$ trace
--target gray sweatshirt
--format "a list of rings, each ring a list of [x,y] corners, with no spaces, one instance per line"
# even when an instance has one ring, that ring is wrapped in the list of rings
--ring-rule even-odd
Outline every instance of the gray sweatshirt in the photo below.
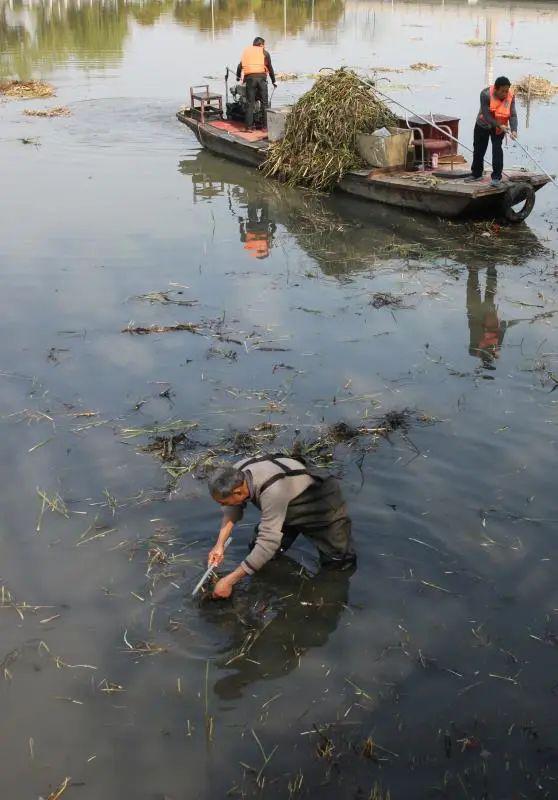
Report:
[[[282,470],[269,460],[251,464],[245,471],[251,502],[262,511],[255,545],[242,565],[248,574],[252,574],[270,560],[279,548],[282,537],[282,528],[290,501],[297,497],[316,481],[308,474],[282,478],[274,483],[261,494],[260,487],[272,476],[282,474]],[[229,521],[236,523],[242,519],[245,506],[232,506],[223,508],[223,523]],[[304,465],[294,459],[279,457],[277,461],[292,469],[301,469]],[[245,458],[233,465],[242,471],[243,464],[251,459]]]
[[[480,94],[480,109],[476,124],[485,129],[493,129],[499,127],[498,123],[490,110],[490,87],[486,87]],[[510,127],[512,132],[517,132],[518,126],[518,120],[517,116],[514,96],[512,100],[510,110],[511,114],[510,119]]]

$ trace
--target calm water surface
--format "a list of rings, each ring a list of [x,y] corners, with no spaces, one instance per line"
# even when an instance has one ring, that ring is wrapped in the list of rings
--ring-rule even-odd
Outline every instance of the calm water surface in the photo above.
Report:
[[[397,68],[380,74],[387,90],[407,106],[461,115],[463,139],[470,140],[479,90],[498,74],[539,74],[558,82],[555,3],[375,2],[220,2],[92,3],[0,4],[0,75],[44,78],[56,86],[57,98],[0,103],[2,313],[0,317],[1,508],[0,613],[0,796],[12,800],[53,796],[69,777],[63,800],[177,800],[234,797],[382,798],[389,789],[392,800],[558,798],[558,628],[556,475],[558,380],[556,192],[547,186],[526,225],[497,233],[485,225],[441,222],[338,198],[308,198],[203,152],[174,116],[190,84],[208,80],[215,87],[254,35],[265,35],[277,70],[300,74],[300,80],[280,83],[273,102],[286,103],[311,85],[305,76],[327,65]],[[315,437],[333,421],[374,427],[387,411],[411,409],[409,430],[336,448],[335,459],[351,507],[360,562],[354,575],[318,574],[314,551],[302,544],[240,588],[230,604],[197,606],[188,599],[218,528],[219,515],[202,482],[187,474],[175,480],[148,446],[153,428],[198,423],[177,455],[183,465],[235,432],[266,422],[279,425],[273,449]],[[558,170],[556,103],[519,104],[523,140],[550,170]],[[136,336],[121,331],[129,325],[197,323],[201,331]],[[255,515],[249,514],[226,556],[231,567],[243,557]],[[68,105],[72,116],[50,120],[23,116],[23,109]],[[137,298],[155,291],[196,305],[165,304]],[[441,67],[425,73],[407,69],[418,60]],[[380,293],[395,295],[400,304],[381,307]],[[510,148],[507,164],[527,163]],[[42,509],[41,492],[57,506]]]

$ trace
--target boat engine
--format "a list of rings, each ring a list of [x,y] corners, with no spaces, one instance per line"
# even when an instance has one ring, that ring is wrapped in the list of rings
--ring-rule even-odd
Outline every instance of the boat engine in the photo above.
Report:
[[[226,103],[227,119],[243,122],[245,121],[247,100],[246,99],[246,87],[243,83],[238,83],[229,90],[232,100]],[[259,128],[263,127],[262,108],[262,104],[260,99],[256,99],[254,114],[254,125]]]

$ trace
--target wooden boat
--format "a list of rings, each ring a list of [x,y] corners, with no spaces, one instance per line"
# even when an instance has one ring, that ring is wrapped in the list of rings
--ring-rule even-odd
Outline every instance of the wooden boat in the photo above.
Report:
[[[500,187],[492,187],[488,177],[477,183],[470,183],[452,176],[451,169],[443,167],[435,171],[382,170],[376,169],[355,170],[347,173],[339,184],[338,190],[365,200],[411,209],[443,217],[470,216],[484,218],[501,218],[511,222],[520,222],[530,214],[534,205],[535,193],[550,181],[544,174],[518,170],[506,171],[507,181]],[[259,167],[265,159],[270,144],[265,131],[245,131],[242,123],[217,117],[200,120],[199,114],[186,108],[177,113],[178,120],[190,129],[204,148],[218,156],[252,167]]]

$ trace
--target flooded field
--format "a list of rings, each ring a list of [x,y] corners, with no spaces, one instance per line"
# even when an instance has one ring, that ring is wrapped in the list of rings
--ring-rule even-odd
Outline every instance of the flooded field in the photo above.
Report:
[[[309,197],[204,152],[174,116],[192,82],[221,87],[226,64],[235,68],[241,49],[257,34],[265,35],[276,69],[301,77],[280,83],[273,102],[286,103],[310,86],[308,75],[325,66],[384,67],[385,89],[417,110],[457,114],[463,140],[470,141],[480,89],[501,72],[515,80],[531,73],[558,82],[556,4],[532,2],[344,2],[338,1],[89,3],[0,4],[0,77],[45,79],[56,88],[56,98],[0,101],[2,313],[0,317],[1,538],[0,543],[0,797],[12,800],[179,800],[224,797],[502,800],[558,797],[558,631],[556,462],[558,442],[558,293],[556,188],[545,187],[528,222],[505,230],[486,223],[442,221],[337,197]],[[211,464],[257,450],[291,448],[295,442],[341,477],[353,519],[359,562],[355,573],[319,573],[315,551],[303,542],[236,590],[231,603],[192,602],[190,596],[218,531],[220,513],[203,480]],[[556,102],[518,102],[522,140],[550,171],[558,170]],[[232,568],[244,557],[257,516],[251,512],[236,533],[225,562]],[[49,120],[22,112],[66,106],[70,114]],[[506,164],[529,163],[510,146]],[[440,67],[426,72],[408,69],[420,60]]]

